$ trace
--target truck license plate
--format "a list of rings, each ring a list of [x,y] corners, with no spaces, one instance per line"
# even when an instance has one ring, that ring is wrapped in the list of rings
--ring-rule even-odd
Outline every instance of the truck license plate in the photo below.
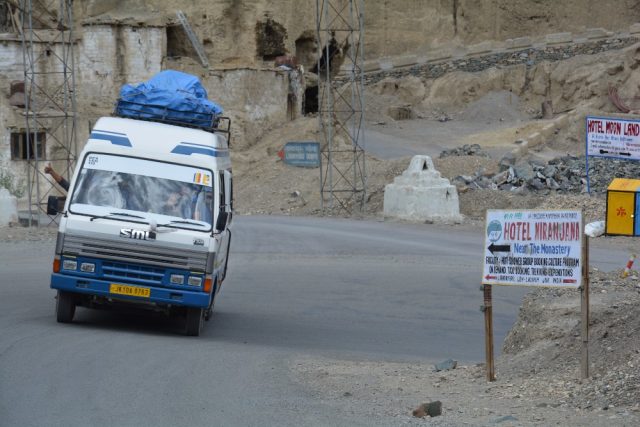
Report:
[[[129,296],[144,297],[146,298],[150,297],[150,288],[140,287],[134,286],[130,286],[111,283],[109,292],[113,294],[125,295]]]

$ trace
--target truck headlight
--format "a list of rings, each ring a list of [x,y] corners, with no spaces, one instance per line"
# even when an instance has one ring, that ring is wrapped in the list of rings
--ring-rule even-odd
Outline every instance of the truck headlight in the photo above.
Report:
[[[184,276],[180,274],[171,274],[170,279],[170,283],[173,284],[181,285],[184,284]]]
[[[93,273],[95,272],[95,264],[93,263],[82,263],[80,267],[80,269],[82,272]]]
[[[63,263],[63,269],[66,270],[77,270],[77,261],[71,260],[64,260]]]
[[[190,276],[188,278],[188,285],[193,286],[201,286],[202,282],[202,277]]]

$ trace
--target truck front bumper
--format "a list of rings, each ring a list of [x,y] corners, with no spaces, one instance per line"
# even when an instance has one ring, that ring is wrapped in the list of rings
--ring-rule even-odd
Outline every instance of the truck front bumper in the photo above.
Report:
[[[53,273],[51,277],[51,288],[80,294],[96,296],[134,303],[153,303],[167,305],[196,307],[205,308],[209,307],[211,296],[208,292],[195,291],[140,285],[130,285],[125,283],[100,280],[84,277],[80,277],[57,273]],[[149,296],[139,296],[125,295],[118,293],[112,293],[110,290],[112,284],[136,288],[149,290]]]

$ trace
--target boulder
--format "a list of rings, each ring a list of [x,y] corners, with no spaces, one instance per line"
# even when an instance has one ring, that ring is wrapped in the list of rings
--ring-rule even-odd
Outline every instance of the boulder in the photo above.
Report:
[[[513,166],[513,168],[517,177],[527,181],[535,177],[535,174],[532,165],[528,162],[524,161],[520,161]]]
[[[435,371],[437,372],[442,371],[446,371],[455,369],[457,366],[457,361],[452,359],[448,359],[444,361],[436,364],[435,365]]]
[[[510,166],[513,166],[516,162],[517,158],[515,154],[511,152],[508,152],[503,156],[499,162],[500,171],[508,170]]]
[[[422,404],[417,408],[412,413],[414,417],[422,418],[426,416],[433,417],[442,415],[442,401],[434,401],[432,402]]]

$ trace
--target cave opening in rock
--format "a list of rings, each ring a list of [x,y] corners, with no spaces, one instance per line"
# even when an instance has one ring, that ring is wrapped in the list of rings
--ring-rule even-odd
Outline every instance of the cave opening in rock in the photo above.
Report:
[[[266,18],[266,21],[257,22],[255,27],[256,39],[257,55],[266,61],[273,60],[277,57],[285,55],[286,53],[285,41],[287,37],[287,32],[284,26],[270,18]]]

